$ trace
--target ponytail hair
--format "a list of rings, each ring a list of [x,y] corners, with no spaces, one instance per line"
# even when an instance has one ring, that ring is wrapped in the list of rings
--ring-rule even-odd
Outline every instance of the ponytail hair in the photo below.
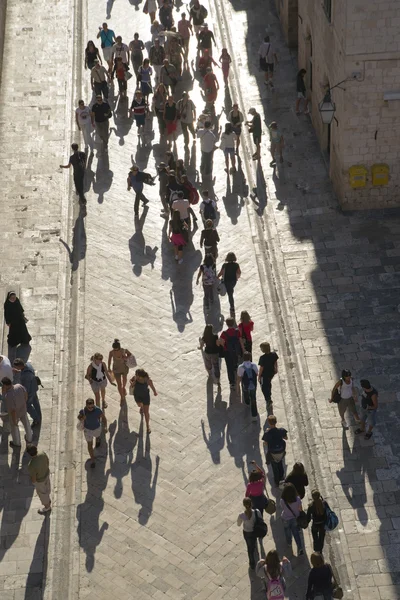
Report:
[[[315,489],[313,490],[312,491],[312,498],[313,502],[312,503],[314,507],[315,513],[318,515],[323,515],[325,512],[325,506],[321,495],[319,491],[320,490]]]

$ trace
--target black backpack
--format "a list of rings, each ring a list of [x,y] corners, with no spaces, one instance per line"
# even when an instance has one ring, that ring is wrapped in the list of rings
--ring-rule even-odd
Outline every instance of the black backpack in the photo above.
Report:
[[[235,335],[227,335],[226,338],[226,353],[237,356],[241,355],[241,347],[238,335],[237,336],[238,329],[235,329]]]
[[[204,211],[204,219],[207,220],[209,219],[214,220],[216,219],[216,212],[214,207],[212,201],[208,202],[205,202]]]

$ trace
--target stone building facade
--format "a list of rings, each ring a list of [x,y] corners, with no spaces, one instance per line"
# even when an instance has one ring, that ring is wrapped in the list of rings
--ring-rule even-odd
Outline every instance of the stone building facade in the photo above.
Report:
[[[364,209],[400,206],[400,2],[396,0],[276,0],[288,44],[294,35],[289,30],[289,23],[293,24],[296,16],[298,27],[298,66],[307,70],[306,82],[311,103],[311,117],[321,148],[329,160],[330,176],[341,205],[343,209]],[[332,99],[336,106],[336,112],[331,125],[323,125],[318,107],[327,89],[346,79],[340,87],[332,90]],[[362,185],[365,178],[365,187],[352,187],[349,169],[356,166],[364,167],[354,181]],[[387,169],[389,180],[385,183]]]

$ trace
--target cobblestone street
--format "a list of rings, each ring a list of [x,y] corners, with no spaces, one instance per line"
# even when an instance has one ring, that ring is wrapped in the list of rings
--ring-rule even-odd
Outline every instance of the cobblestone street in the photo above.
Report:
[[[45,519],[36,513],[40,504],[29,483],[25,458],[8,449],[8,436],[2,433],[0,464],[0,580],[1,600],[63,597],[97,600],[123,594],[126,599],[265,599],[261,580],[249,571],[241,529],[236,526],[251,460],[266,464],[260,443],[267,415],[259,392],[260,421],[252,424],[248,409],[230,389],[223,365],[221,394],[207,379],[198,342],[205,324],[202,288],[194,281],[202,256],[199,247],[201,223],[179,266],[173,258],[156,186],[145,190],[150,202],[135,222],[132,192],[126,191],[126,177],[133,161],[150,174],[165,156],[155,120],[146,124],[147,145],[138,143],[135,124],[127,117],[128,105],[112,94],[113,119],[108,154],[89,159],[86,219],[79,211],[67,174],[56,170],[78,135],[70,132],[71,114],[81,96],[90,101],[89,71],[80,72],[82,48],[74,55],[71,44],[94,39],[107,11],[109,27],[128,44],[137,30],[148,47],[150,19],[133,0],[89,1],[81,21],[76,7],[65,0],[41,7],[32,5],[8,0],[1,106],[3,214],[7,216],[2,238],[4,248],[0,283],[4,294],[17,285],[33,338],[31,360],[46,386],[40,395],[44,417],[39,446],[50,454],[55,493],[53,514]],[[225,45],[233,58],[229,89],[224,90],[221,73],[217,70],[221,88],[216,108],[220,126],[235,99],[246,116],[251,105],[259,109],[266,124],[276,119],[285,136],[285,163],[276,170],[269,165],[268,130],[264,123],[261,167],[247,159],[253,150],[249,136],[244,136],[238,174],[227,177],[222,151],[216,150],[214,162],[215,193],[219,200],[219,264],[228,251],[235,251],[243,274],[235,290],[237,315],[248,309],[255,324],[253,351],[256,360],[260,343],[268,340],[279,355],[279,373],[273,384],[274,413],[289,432],[286,465],[301,459],[310,475],[309,493],[316,485],[340,518],[339,528],[327,538],[324,550],[350,600],[394,600],[400,597],[400,501],[398,379],[400,221],[398,212],[340,213],[309,118],[294,114],[296,58],[284,45],[272,0],[254,5],[247,0],[217,1],[209,7],[208,23],[217,38],[216,61]],[[128,409],[120,410],[117,388],[107,387],[109,433],[98,450],[96,469],[89,469],[86,443],[74,426],[77,412],[92,393],[83,376],[93,353],[102,352],[106,362],[113,338],[119,338],[151,376],[159,395],[151,400],[152,434],[146,437],[134,399],[128,396]],[[379,421],[369,442],[344,429],[328,397],[343,368],[350,368],[357,381],[365,376],[379,389]],[[17,54],[11,41],[18,35],[24,60],[30,55],[38,14],[48,22],[69,23],[66,32],[58,28],[51,40],[61,49],[56,58],[66,69],[56,69],[48,57],[49,37],[34,56],[37,76],[14,83]],[[307,556],[293,557],[285,544],[279,511],[270,520],[265,552],[275,547],[292,560],[293,576],[288,581],[287,597],[304,600],[309,564]],[[258,68],[258,46],[267,32],[279,58],[274,93],[267,89]],[[185,158],[189,179],[199,184],[200,142],[184,152],[182,136],[178,137],[177,156]],[[221,297],[210,318],[219,332],[229,312],[228,299]],[[184,75],[178,91],[189,89],[200,114],[203,104],[197,83]],[[305,532],[307,555],[312,551],[311,533]],[[129,105],[135,88],[133,78],[128,85]],[[23,115],[10,120],[12,105]],[[188,7],[179,3],[175,17]],[[77,78],[70,90],[71,68]]]

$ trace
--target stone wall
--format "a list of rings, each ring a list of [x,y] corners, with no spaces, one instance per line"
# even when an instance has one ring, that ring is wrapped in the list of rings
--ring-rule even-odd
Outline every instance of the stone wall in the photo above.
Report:
[[[4,40],[5,25],[6,17],[7,0],[1,0],[0,3],[0,83],[1,85],[2,64],[3,60]]]

